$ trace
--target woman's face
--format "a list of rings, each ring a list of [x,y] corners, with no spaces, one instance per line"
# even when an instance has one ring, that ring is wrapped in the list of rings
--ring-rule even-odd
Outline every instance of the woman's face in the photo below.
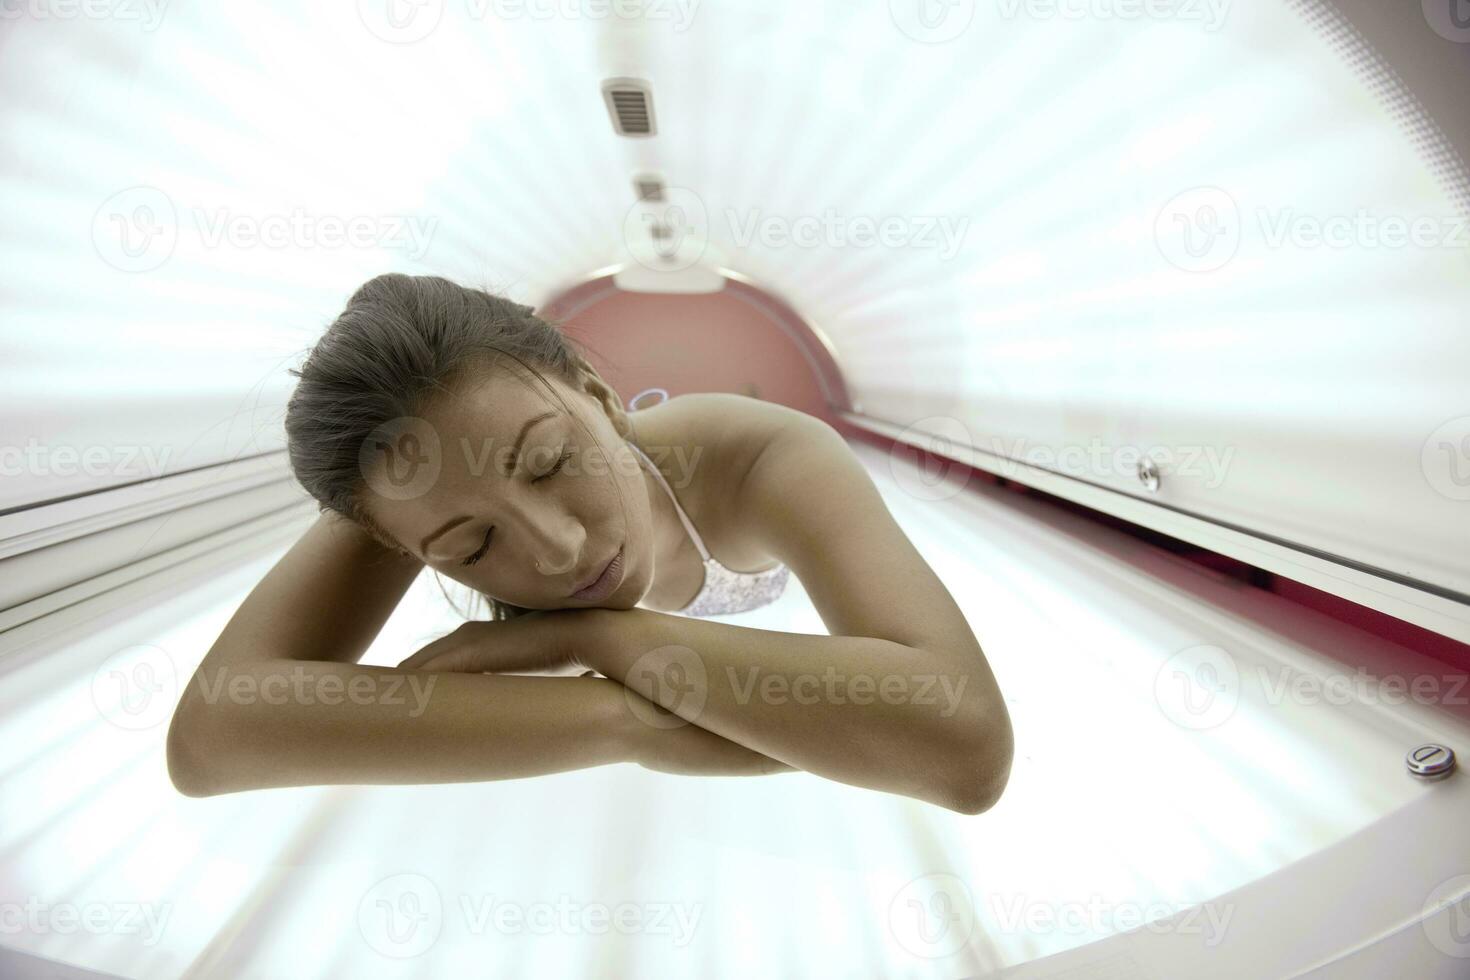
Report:
[[[366,482],[364,505],[373,519],[416,557],[442,574],[504,602],[531,609],[603,607],[626,609],[637,605],[650,586],[653,551],[652,517],[642,468],[596,396],[547,376],[566,408],[536,379],[499,367],[481,381],[461,385],[439,397],[418,417],[393,421],[371,438],[360,457]],[[609,595],[590,599],[572,595],[601,572],[622,548],[620,581]]]

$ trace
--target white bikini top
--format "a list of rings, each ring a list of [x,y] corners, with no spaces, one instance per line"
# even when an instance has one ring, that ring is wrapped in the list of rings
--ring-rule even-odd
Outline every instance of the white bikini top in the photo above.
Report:
[[[693,524],[684,511],[663,475],[641,449],[629,441],[630,445],[647,466],[668,495],[680,519],[702,557],[705,570],[703,583],[693,599],[677,613],[693,617],[703,617],[744,612],[769,604],[782,595],[789,580],[790,570],[783,563],[765,571],[744,573],[732,570],[723,565],[709,553]]]

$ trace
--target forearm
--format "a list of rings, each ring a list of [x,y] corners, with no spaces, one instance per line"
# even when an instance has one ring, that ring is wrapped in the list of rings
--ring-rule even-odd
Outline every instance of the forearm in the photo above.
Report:
[[[800,634],[756,629],[639,609],[613,611],[574,637],[582,661],[685,720],[789,765],[838,781],[906,795],[972,814],[988,807],[1007,779],[1011,754],[1010,723],[995,679],[976,644],[972,656],[943,655],[876,638]]]
[[[180,702],[167,736],[170,774],[181,791],[198,796],[269,787],[330,784],[416,784],[517,778],[633,760],[627,735],[636,722],[620,684],[604,678],[505,676],[432,672],[334,662],[263,659],[196,674]]]
[[[417,784],[517,778],[632,761],[654,770],[699,775],[748,775],[789,771],[791,767],[695,726],[651,731],[643,720],[660,710],[616,681],[597,677],[547,677],[436,672],[331,662],[261,659],[197,673],[183,696],[168,733],[168,766],[176,787],[194,797],[272,787],[336,784]]]

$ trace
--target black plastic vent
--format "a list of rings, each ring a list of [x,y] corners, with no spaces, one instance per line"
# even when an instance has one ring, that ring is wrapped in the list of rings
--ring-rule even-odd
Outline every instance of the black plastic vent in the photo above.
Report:
[[[608,79],[603,86],[604,99],[608,107],[615,132],[625,136],[650,136],[656,133],[650,85],[645,80],[628,78]]]

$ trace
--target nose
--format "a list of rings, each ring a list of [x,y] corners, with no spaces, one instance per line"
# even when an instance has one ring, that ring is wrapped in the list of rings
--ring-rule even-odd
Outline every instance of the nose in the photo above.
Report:
[[[567,576],[574,573],[579,566],[585,543],[586,533],[580,521],[562,514],[551,522],[543,521],[539,524],[528,523],[526,539],[536,570],[547,577]]]

